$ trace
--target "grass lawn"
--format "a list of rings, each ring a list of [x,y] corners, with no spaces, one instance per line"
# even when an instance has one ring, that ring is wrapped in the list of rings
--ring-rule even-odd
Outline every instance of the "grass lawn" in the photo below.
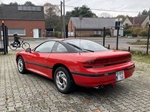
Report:
[[[150,63],[150,53],[149,51],[149,55],[147,55],[141,51],[131,51],[133,62],[135,60],[136,61],[148,63]]]
[[[150,55],[148,56],[144,56],[132,55],[133,62],[135,60],[136,61],[148,63],[150,63]]]
[[[142,40],[138,40],[135,42],[128,42],[129,44],[134,45],[147,45],[147,41],[142,41],[144,40],[140,41]],[[150,46],[150,41],[149,44]]]

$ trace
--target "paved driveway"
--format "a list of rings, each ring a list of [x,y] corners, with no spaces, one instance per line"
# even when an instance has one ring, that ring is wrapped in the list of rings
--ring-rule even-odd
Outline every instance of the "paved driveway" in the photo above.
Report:
[[[0,55],[0,112],[150,112],[150,64],[141,63],[136,61],[136,70],[132,77],[116,84],[116,88],[107,87],[103,89],[97,90],[99,89],[93,89],[78,87],[73,93],[65,95],[60,93],[56,90],[55,86],[52,80],[43,77],[33,73],[29,73],[25,75],[20,74],[17,70],[15,59],[15,52],[10,51],[8,55]]]

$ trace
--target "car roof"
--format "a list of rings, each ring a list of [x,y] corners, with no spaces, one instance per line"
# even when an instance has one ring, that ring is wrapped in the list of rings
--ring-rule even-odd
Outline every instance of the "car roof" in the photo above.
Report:
[[[76,39],[72,38],[59,38],[61,39],[57,38],[53,38],[55,39],[47,39],[50,40],[60,41],[71,40],[86,40],[84,39],[78,39],[74,38]]]

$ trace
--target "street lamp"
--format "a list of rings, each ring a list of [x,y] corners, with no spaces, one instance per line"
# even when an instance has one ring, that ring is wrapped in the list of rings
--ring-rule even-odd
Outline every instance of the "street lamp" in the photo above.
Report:
[[[118,50],[118,46],[119,38],[118,39],[120,27],[120,23],[122,20],[122,18],[118,19],[118,17],[115,22],[115,28],[117,31],[116,46],[116,50]]]
[[[64,39],[65,37],[66,39],[66,28],[65,15],[65,0],[61,0],[61,18],[63,23],[62,24],[62,33],[64,34],[62,34]],[[63,16],[63,17],[62,18],[62,16]]]

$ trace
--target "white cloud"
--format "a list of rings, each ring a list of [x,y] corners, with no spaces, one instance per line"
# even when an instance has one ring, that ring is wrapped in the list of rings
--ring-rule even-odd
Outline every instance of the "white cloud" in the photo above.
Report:
[[[149,7],[150,0],[143,1],[141,0],[64,0],[67,2],[64,4],[68,5],[66,6],[66,11],[72,10],[73,8],[67,6],[72,6],[76,7],[84,5],[88,6],[91,9],[102,9],[100,10],[91,10],[94,12],[99,15],[102,13],[107,13],[113,16],[115,16],[119,14],[127,15],[132,16],[136,16],[138,13],[143,11],[144,9],[149,10],[150,6]],[[61,0],[31,0],[33,1],[29,0],[0,0],[0,2],[5,3],[16,2],[20,4],[22,4],[26,2],[26,1],[30,1],[36,5],[42,5],[47,2],[57,5],[59,5]],[[126,11],[128,12],[123,12]]]

